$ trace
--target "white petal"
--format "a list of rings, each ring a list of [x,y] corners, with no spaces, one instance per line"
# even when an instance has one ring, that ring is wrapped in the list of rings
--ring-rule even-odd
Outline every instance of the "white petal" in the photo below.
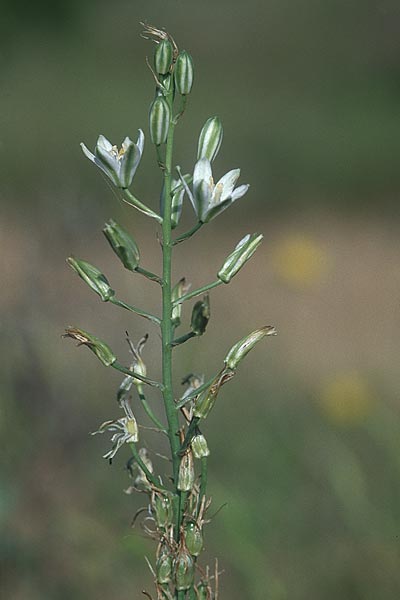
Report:
[[[196,164],[194,170],[193,178],[193,182],[194,188],[201,180],[205,180],[208,184],[212,179],[212,172],[211,165],[210,161],[206,158],[201,158]]]
[[[139,130],[139,135],[136,143],[139,149],[141,155],[143,154],[144,142],[145,139],[143,131],[140,128]]]
[[[234,201],[243,196],[247,192],[249,188],[249,184],[244,184],[235,189],[231,195],[232,201]]]
[[[112,145],[110,141],[104,136],[103,135],[99,135],[96,146],[100,146],[106,150],[109,151],[112,149]]]
[[[124,148],[125,150],[124,154],[120,162],[120,171],[119,176],[122,187],[125,188],[129,187],[131,184],[135,173],[139,164],[141,158],[141,154],[137,145],[135,144],[127,138],[125,139],[130,141],[127,146]]]
[[[231,196],[235,186],[236,182],[240,175],[240,169],[234,169],[225,174],[217,183],[216,186],[221,184],[223,188],[221,199],[224,200]]]

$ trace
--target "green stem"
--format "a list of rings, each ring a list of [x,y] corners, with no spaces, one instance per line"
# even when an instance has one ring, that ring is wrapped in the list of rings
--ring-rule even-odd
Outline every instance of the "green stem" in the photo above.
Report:
[[[131,449],[134,459],[145,474],[147,479],[158,489],[166,489],[160,482],[149,470],[144,463],[140,457],[137,451],[136,447],[134,443],[130,443],[129,445]]]
[[[183,303],[183,302],[201,294],[222,284],[223,283],[220,279],[211,283],[196,289],[182,296],[173,302],[174,306]]]
[[[187,333],[180,337],[175,339],[171,342],[171,346],[174,347],[175,347],[181,344],[194,337],[196,337],[197,334],[195,332],[191,331]]]
[[[193,236],[203,225],[203,223],[202,222],[198,222],[198,223],[185,233],[176,238],[173,242],[173,245],[177,245]]]
[[[163,221],[162,217],[153,211],[148,207],[142,203],[127,189],[122,189],[123,197],[123,201],[130,205],[135,207],[141,212],[157,220],[161,225]]]
[[[142,388],[142,386],[138,387],[138,394],[143,407],[143,408],[150,419],[163,433],[167,433],[167,432],[160,420],[155,416],[151,408],[148,403]]]
[[[142,268],[142,267],[139,266],[134,270],[138,273],[144,276],[148,279],[152,281],[156,282],[162,285],[162,279],[157,275],[153,273],[152,272]]]
[[[175,405],[172,384],[172,349],[171,345],[173,334],[173,329],[171,321],[172,313],[172,301],[171,296],[172,292],[171,275],[172,244],[171,225],[171,181],[173,142],[175,124],[170,122],[166,146],[166,151],[164,177],[164,192],[165,196],[162,229],[163,238],[162,242],[163,262],[162,315],[161,331],[162,335],[162,361],[163,395],[165,410],[168,423],[168,431],[173,469],[173,478],[176,489],[180,459],[179,455],[180,445],[178,436],[179,426],[179,418]],[[180,521],[177,513],[175,525],[175,539],[179,540]],[[167,97],[172,113],[172,93]]]
[[[116,305],[145,318],[160,326],[161,325],[161,321],[158,317],[147,312],[134,306],[128,304],[114,297],[109,300],[112,304]]]
[[[113,368],[123,373],[141,381],[151,386],[156,387],[162,390],[163,388],[163,384],[159,382],[154,381],[146,377],[134,372],[128,368],[115,361],[111,366]]]

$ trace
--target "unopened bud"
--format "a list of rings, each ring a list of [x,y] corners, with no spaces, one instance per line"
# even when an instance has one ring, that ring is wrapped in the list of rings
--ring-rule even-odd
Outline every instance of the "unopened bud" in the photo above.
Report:
[[[94,352],[101,362],[106,366],[111,366],[116,361],[116,357],[109,346],[93,335],[83,330],[75,328],[67,328],[63,337],[69,337],[78,341],[78,345],[84,345]]]
[[[183,542],[180,547],[174,561],[174,567],[175,585],[177,590],[181,591],[189,589],[192,585],[194,580],[195,568],[194,560]]]
[[[230,369],[235,370],[240,361],[244,358],[257,343],[266,336],[276,335],[276,330],[274,326],[265,326],[258,329],[238,341],[229,351],[224,361],[226,366]]]
[[[195,458],[198,459],[209,456],[210,452],[205,437],[200,433],[196,433],[193,437],[191,441],[191,447]]]
[[[217,275],[220,280],[225,283],[229,283],[232,278],[244,265],[251,257],[261,243],[263,236],[262,234],[247,234],[237,245],[232,253],[227,258]]]
[[[178,92],[182,95],[186,95],[190,93],[192,87],[194,74],[193,61],[189,53],[185,51],[180,52],[177,58],[174,71],[175,83]]]
[[[191,322],[191,328],[194,333],[198,336],[202,335],[205,331],[210,317],[210,308],[209,295],[207,294],[203,299],[197,302],[194,306],[192,311]]]
[[[103,232],[109,243],[116,254],[121,261],[125,268],[131,271],[135,271],[135,270],[139,264],[140,256],[139,249],[133,238],[119,225],[115,221],[111,220],[104,227]]]
[[[167,102],[163,96],[158,96],[153,102],[150,109],[149,120],[149,124],[151,139],[155,145],[159,145],[165,143],[167,138],[170,121],[170,108]]]
[[[94,291],[99,295],[102,301],[107,301],[115,295],[114,291],[111,287],[107,279],[96,267],[85,261],[69,257],[66,261],[89,286]]]
[[[220,148],[223,137],[223,129],[221,121],[218,117],[212,117],[207,120],[202,129],[199,138],[198,144],[197,161],[203,158],[207,158],[211,162],[214,160]]]
[[[162,39],[158,44],[156,48],[154,60],[155,70],[158,73],[163,75],[167,74],[170,69],[172,63],[173,57],[173,47],[171,43],[168,39]]]
[[[201,529],[195,521],[189,521],[185,527],[184,531],[185,539],[186,546],[192,556],[199,556],[203,547],[203,537]]]
[[[158,527],[163,528],[167,527],[172,523],[173,517],[173,507],[171,497],[169,493],[154,492],[152,499],[152,507],[155,519]]]
[[[193,488],[195,477],[193,455],[190,446],[185,452],[181,458],[179,469],[178,478],[177,489],[181,491],[189,491]]]

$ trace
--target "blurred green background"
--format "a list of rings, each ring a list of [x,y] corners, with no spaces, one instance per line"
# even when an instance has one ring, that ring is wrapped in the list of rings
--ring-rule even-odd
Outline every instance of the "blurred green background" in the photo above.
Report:
[[[82,139],[92,148],[99,132],[119,143],[127,133],[135,139],[138,127],[145,128],[154,86],[144,58],[152,53],[151,43],[140,38],[139,20],[166,27],[195,58],[196,83],[177,133],[176,160],[185,172],[193,168],[198,134],[206,118],[217,113],[225,125],[225,140],[214,169],[217,176],[240,165],[243,181],[251,183],[250,193],[176,252],[176,279],[184,275],[196,286],[212,279],[223,258],[246,232],[263,231],[264,245],[232,284],[212,292],[212,318],[207,335],[176,350],[176,394],[181,376],[193,370],[211,375],[232,343],[260,324],[275,324],[280,336],[268,340],[247,358],[236,378],[223,392],[205,430],[210,448],[210,489],[214,509],[227,502],[206,531],[206,560],[218,556],[222,570],[220,598],[263,600],[393,600],[400,597],[400,527],[399,328],[400,248],[399,244],[400,8],[395,0],[323,0],[175,1],[2,0],[0,30],[0,160],[2,292],[0,296],[2,365],[0,426],[2,445],[0,502],[2,597],[8,600],[137,599],[152,582],[142,555],[152,556],[154,547],[130,522],[144,498],[122,493],[129,484],[125,467],[128,451],[121,451],[111,468],[102,458],[109,440],[88,436],[103,420],[119,417],[115,394],[120,378],[100,365],[89,352],[59,338],[65,325],[77,325],[108,341],[126,363],[129,359],[123,333],[127,328],[135,341],[147,331],[152,336],[144,354],[152,377],[158,377],[159,338],[155,328],[115,307],[101,304],[64,264],[71,252],[104,269],[122,299],[158,311],[157,287],[122,271],[100,232],[105,220],[112,216],[131,230],[141,246],[144,266],[159,270],[160,256],[153,223],[120,202],[78,148]],[[160,178],[149,142],[133,188],[141,199],[157,208]],[[148,446],[165,452],[162,442],[150,432],[144,436]],[[187,206],[183,226],[190,226],[194,218]],[[155,392],[149,397],[156,407],[160,400]]]

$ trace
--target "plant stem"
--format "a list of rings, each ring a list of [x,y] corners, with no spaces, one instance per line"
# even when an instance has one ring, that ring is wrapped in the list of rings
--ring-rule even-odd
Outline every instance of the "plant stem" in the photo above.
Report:
[[[159,382],[150,379],[137,373],[134,373],[130,368],[125,367],[116,361],[109,366],[125,374],[135,378],[151,386],[156,387],[162,390],[163,388],[163,384]]]
[[[176,238],[173,242],[173,245],[177,245],[193,236],[198,230],[202,227],[203,223],[199,221],[198,223],[185,233]]]
[[[134,270],[138,273],[144,276],[148,279],[152,281],[156,282],[162,285],[162,279],[157,275],[139,266]]]
[[[175,347],[183,343],[192,338],[197,336],[197,334],[195,332],[191,331],[187,333],[180,337],[175,339],[171,342],[171,346],[174,347]]]
[[[165,488],[155,476],[151,473],[142,460],[139,455],[137,451],[136,447],[134,443],[130,443],[129,445],[131,449],[133,456],[135,460],[139,466],[143,471],[145,473],[146,477],[156,488],[165,489]]]
[[[183,303],[183,302],[201,294],[222,284],[223,283],[220,279],[211,283],[196,289],[182,296],[176,300],[173,304],[176,305]]]
[[[138,394],[144,410],[152,422],[160,429],[163,433],[167,433],[167,432],[160,420],[155,416],[151,408],[148,403],[142,388],[141,390],[138,385]]]
[[[127,189],[122,189],[123,197],[122,196],[123,201],[130,205],[135,207],[141,212],[155,219],[161,224],[163,220],[162,217],[153,211],[148,207],[142,203]]]
[[[148,312],[126,303],[112,296],[109,301],[113,304],[120,307],[124,308],[129,311],[139,315],[151,321],[157,325],[161,325],[161,320],[157,317]]]

